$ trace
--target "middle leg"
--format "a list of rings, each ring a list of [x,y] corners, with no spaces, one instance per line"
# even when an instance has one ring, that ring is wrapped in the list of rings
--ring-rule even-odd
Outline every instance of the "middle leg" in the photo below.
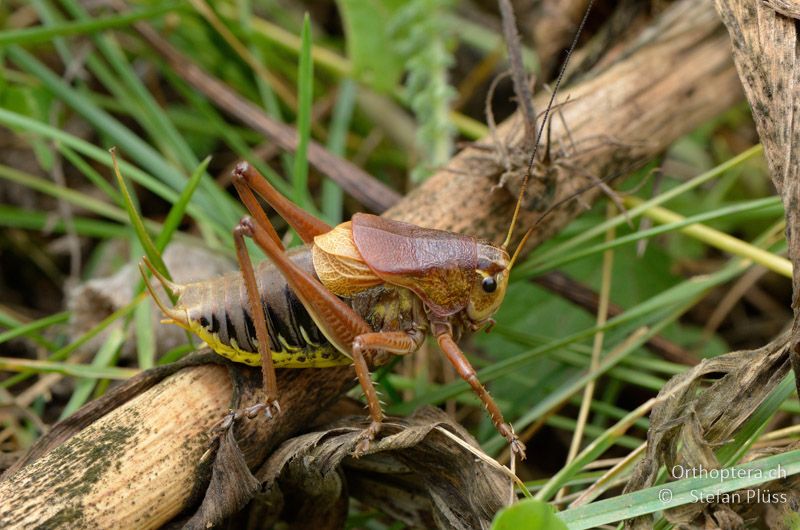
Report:
[[[365,333],[356,337],[352,347],[354,363],[359,362],[364,362],[367,352],[384,352],[396,355],[404,355],[415,352],[422,345],[425,335],[416,328],[408,331],[376,332]],[[363,455],[368,450],[371,443],[380,431],[382,422],[373,420],[378,416],[382,419],[383,415],[378,398],[370,377],[366,386],[361,379],[363,373],[368,379],[370,375],[365,365],[361,372],[356,364],[356,370],[365,393],[373,422],[369,427],[360,434],[356,441],[356,446],[352,456],[357,458]],[[367,389],[371,390],[372,396],[366,396]],[[373,411],[373,405],[378,407]]]

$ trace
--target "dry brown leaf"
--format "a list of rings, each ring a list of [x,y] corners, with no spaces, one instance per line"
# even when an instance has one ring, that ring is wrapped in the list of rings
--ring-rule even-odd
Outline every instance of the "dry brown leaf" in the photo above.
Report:
[[[278,448],[256,474],[267,490],[266,499],[291,498],[292,502],[286,505],[296,508],[298,500],[304,508],[288,514],[293,525],[310,520],[328,520],[348,494],[413,527],[467,529],[488,528],[495,513],[509,502],[512,484],[505,471],[476,457],[438,429],[445,429],[478,448],[476,443],[467,432],[438,409],[424,407],[408,418],[389,418],[385,424],[382,436],[364,457],[357,460],[350,457],[358,435],[366,425],[362,416],[344,418],[317,431],[291,439]]]
[[[729,441],[740,426],[778,385],[790,370],[788,335],[784,335],[763,348],[756,350],[735,352],[702,362],[691,370],[670,380],[661,391],[650,418],[646,457],[635,467],[633,475],[625,489],[625,493],[654,486],[661,465],[672,471],[677,465],[685,469],[719,469],[721,465],[713,451],[724,443]],[[671,522],[687,528],[704,528],[709,524],[714,528],[738,528],[738,517],[734,517],[742,507],[734,508],[720,504],[693,503],[665,512],[665,517]],[[652,528],[652,516],[644,516],[627,522],[627,528],[638,529]],[[760,503],[753,503],[746,508],[753,509]],[[771,489],[771,485],[763,485],[763,489]]]

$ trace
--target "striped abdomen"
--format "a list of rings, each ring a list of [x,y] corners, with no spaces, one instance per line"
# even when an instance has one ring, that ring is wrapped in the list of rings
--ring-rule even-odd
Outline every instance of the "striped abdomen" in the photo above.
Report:
[[[242,276],[238,273],[231,273],[219,278],[185,285],[174,308],[186,314],[188,322],[176,322],[196,334],[218,353],[235,361],[254,366],[260,366],[255,329]],[[289,287],[279,271],[268,262],[263,262],[256,267],[256,275],[263,309],[268,323],[270,347],[275,367],[324,367],[349,364],[350,359],[335,349],[322,334],[303,305]],[[292,253],[292,260],[305,271],[315,274],[308,249],[300,249]]]

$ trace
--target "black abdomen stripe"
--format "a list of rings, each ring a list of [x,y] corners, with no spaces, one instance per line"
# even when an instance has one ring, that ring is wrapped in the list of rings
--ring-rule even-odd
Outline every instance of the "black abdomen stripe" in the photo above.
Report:
[[[314,344],[318,345],[327,343],[327,340],[319,329],[306,308],[299,299],[294,292],[287,287],[285,290],[288,304],[291,309],[291,324],[295,332],[299,342],[306,345],[306,338]],[[301,327],[305,331],[306,335],[305,338],[300,331]]]

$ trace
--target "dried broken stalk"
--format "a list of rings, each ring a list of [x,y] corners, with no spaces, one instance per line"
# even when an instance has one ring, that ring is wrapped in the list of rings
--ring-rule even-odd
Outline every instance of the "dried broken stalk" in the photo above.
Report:
[[[637,465],[625,491],[634,491],[654,485],[661,465],[670,471],[678,466],[686,470],[717,469],[723,466],[714,453],[715,449],[732,439],[737,430],[776,387],[790,370],[787,336],[782,336],[761,349],[729,353],[703,362],[689,371],[672,378],[660,392],[650,418],[650,427],[645,458]],[[743,511],[737,518],[731,506],[695,503],[667,511],[666,516],[670,522],[691,527],[703,528],[706,524],[722,524],[720,516],[733,520],[750,514]],[[653,524],[652,516],[644,516],[628,522],[626,527],[637,529],[651,528]],[[764,485],[765,489],[790,493],[792,487],[780,486]],[[716,378],[710,386],[705,385],[708,378]],[[749,508],[755,509],[756,503]]]
[[[567,101],[553,115],[549,146],[542,146],[540,153],[551,161],[546,168],[537,163],[529,188],[527,209],[520,220],[519,227],[531,226],[549,206],[579,190],[595,185],[597,178],[625,174],[667,147],[674,139],[738,101],[742,90],[736,84],[729,48],[710,2],[678,2],[653,23],[640,39],[630,43],[630,54],[598,71],[590,72],[587,79],[577,86],[563,88],[558,100]],[[511,211],[530,153],[519,149],[524,132],[520,116],[516,114],[498,126],[497,134],[511,155],[512,168],[509,173],[495,156],[496,150],[490,138],[460,152],[445,168],[409,194],[403,202],[388,211],[387,215],[420,225],[441,228],[494,240],[507,228],[510,215],[500,214]],[[580,212],[579,202],[571,201],[544,219],[529,241],[529,249],[544,241]],[[581,197],[590,204],[600,191],[594,188]],[[534,108],[542,109],[549,93],[538,95]],[[511,194],[496,187],[499,181],[507,185]],[[461,212],[449,212],[451,205],[457,205]]]

